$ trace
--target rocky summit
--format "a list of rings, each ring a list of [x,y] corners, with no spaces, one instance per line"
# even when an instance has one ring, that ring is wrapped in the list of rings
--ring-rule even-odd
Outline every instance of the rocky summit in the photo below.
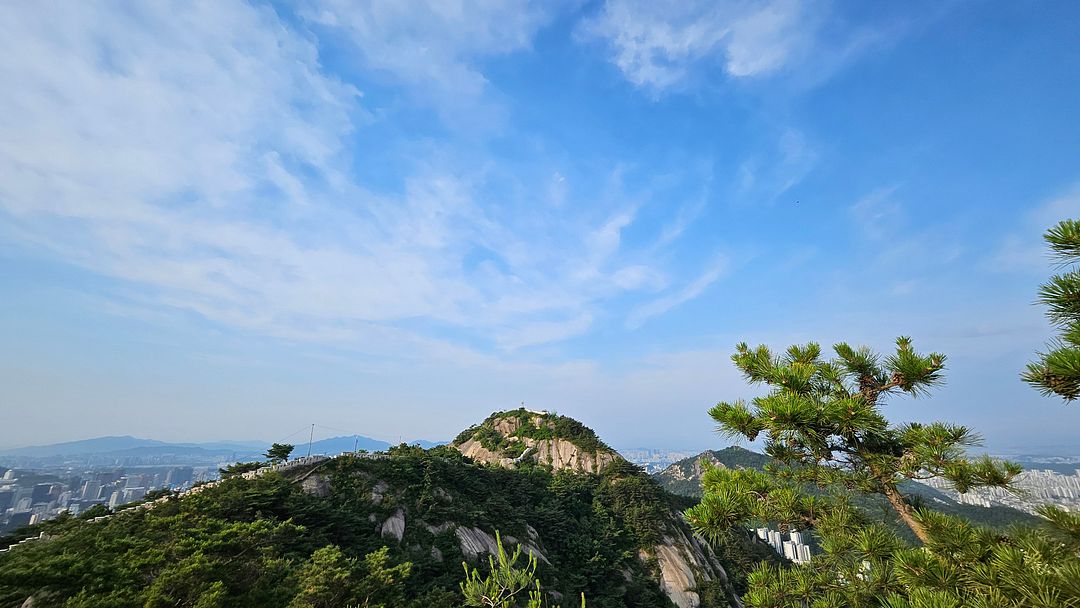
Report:
[[[592,430],[574,419],[542,411],[522,409],[494,413],[478,425],[474,425],[459,435],[452,445],[473,461],[513,468],[523,463],[537,464],[556,470],[567,470],[596,474],[612,463],[623,460],[621,456],[602,442]]]

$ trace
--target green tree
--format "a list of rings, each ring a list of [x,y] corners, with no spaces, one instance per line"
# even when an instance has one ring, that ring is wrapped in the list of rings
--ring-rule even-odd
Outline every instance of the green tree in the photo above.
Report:
[[[921,547],[911,547],[879,523],[867,525],[855,511],[838,503],[824,513],[818,530],[823,550],[810,564],[786,568],[762,563],[748,576],[750,590],[742,597],[747,608],[1073,608],[1080,606],[1080,515],[1051,508],[1043,509],[1045,526],[1004,534],[973,526],[962,519],[922,509],[915,516],[927,532],[928,542]]]
[[[362,561],[347,557],[337,546],[329,545],[315,551],[300,572],[299,589],[288,608],[340,608],[347,605],[357,605],[363,608],[383,608],[403,604],[402,582],[409,576],[412,565],[408,562],[389,567],[388,548],[384,547],[367,555]]]
[[[245,473],[257,470],[267,464],[264,462],[240,462],[229,465],[224,468],[219,468],[219,473],[222,479],[227,479],[233,477],[240,476]]]
[[[537,563],[536,557],[529,553],[524,567],[516,567],[522,553],[522,546],[517,546],[512,554],[507,554],[501,540],[501,535],[496,530],[497,560],[489,555],[489,570],[487,576],[482,577],[476,568],[470,569],[467,563],[462,564],[467,577],[460,585],[466,606],[485,608],[542,608],[545,604],[542,599],[541,585],[535,574]],[[582,594],[580,607],[585,608],[585,599]]]
[[[356,564],[344,555],[340,548],[331,545],[316,550],[301,571],[299,578],[299,590],[288,608],[337,608],[344,605],[347,600],[351,599],[353,570]]]
[[[776,462],[766,471],[710,469],[703,477],[703,501],[687,513],[695,529],[714,536],[745,520],[777,521],[786,526],[815,526],[822,514],[821,499],[802,491],[807,483],[824,488],[834,486],[884,496],[901,519],[923,543],[930,540],[910,501],[897,488],[902,479],[946,478],[961,492],[984,486],[1006,487],[1021,468],[1011,463],[996,463],[986,457],[972,461],[965,458],[965,449],[978,444],[978,437],[965,427],[946,423],[892,425],[881,412],[882,401],[898,392],[918,396],[941,382],[945,355],[916,353],[909,338],[900,337],[894,354],[883,358],[864,346],[857,349],[843,343],[834,346],[835,358],[823,361],[820,345],[791,346],[782,357],[774,355],[767,347],[739,344],[733,361],[750,383],[767,385],[771,391],[750,401],[720,402],[709,411],[723,434],[755,440],[763,434],[766,452]]]
[[[1020,471],[1014,464],[965,460],[962,449],[975,440],[968,429],[946,424],[893,426],[878,411],[882,397],[895,392],[921,394],[940,380],[944,356],[915,354],[908,339],[900,338],[895,355],[882,359],[865,348],[856,350],[842,344],[833,347],[838,358],[824,363],[817,345],[795,346],[778,358],[763,347],[753,350],[741,344],[733,359],[750,381],[767,383],[773,390],[751,402],[720,403],[710,411],[722,432],[754,438],[764,433],[768,453],[781,464],[768,466],[765,471],[712,469],[703,476],[704,501],[686,513],[697,530],[718,538],[733,526],[755,521],[814,528],[821,550],[808,565],[784,566],[761,562],[749,575],[743,601],[748,608],[1059,608],[1080,607],[1080,514],[1042,508],[1043,526],[1003,533],[974,526],[964,520],[928,510],[914,509],[896,489],[896,481],[940,474],[962,491],[976,486],[1005,486]],[[810,495],[807,483],[883,494],[923,543],[912,547],[881,522],[870,522],[846,500],[846,493]]]
[[[1029,364],[1022,376],[1023,380],[1047,395],[1058,395],[1069,401],[1075,400],[1080,394],[1080,270],[1075,266],[1080,259],[1080,220],[1065,220],[1047,231],[1044,237],[1053,255],[1061,266],[1069,269],[1052,277],[1040,287],[1038,302],[1048,307],[1046,314],[1059,331],[1058,337],[1048,344],[1045,352],[1039,353],[1037,361]]]
[[[273,462],[279,462],[288,460],[289,457],[294,449],[294,446],[290,444],[273,443],[271,447],[266,451],[265,456]]]

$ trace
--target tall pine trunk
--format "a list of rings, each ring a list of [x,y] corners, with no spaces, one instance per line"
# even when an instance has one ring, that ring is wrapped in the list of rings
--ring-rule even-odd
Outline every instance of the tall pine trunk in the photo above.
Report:
[[[925,529],[914,517],[914,510],[894,485],[887,483],[883,485],[883,492],[889,502],[902,520],[923,543],[927,543],[929,539]]]

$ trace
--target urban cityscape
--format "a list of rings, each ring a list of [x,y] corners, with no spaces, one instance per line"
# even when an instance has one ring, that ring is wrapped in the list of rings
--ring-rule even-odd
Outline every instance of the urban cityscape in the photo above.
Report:
[[[677,450],[646,448],[628,448],[619,450],[620,455],[630,462],[639,466],[650,474],[659,472],[678,461],[695,456],[699,453],[692,450]]]
[[[80,515],[98,504],[113,509],[121,505],[144,499],[148,493],[158,490],[185,490],[197,483],[216,479],[219,473],[216,466],[172,466],[168,467],[100,467],[78,470],[33,471],[6,469],[0,477],[0,533],[5,533],[54,518],[64,513]]]
[[[1071,512],[1080,509],[1080,467],[1072,475],[1052,470],[1044,469],[1025,470],[1013,482],[1013,488],[977,488],[962,494],[956,491],[948,481],[940,478],[932,478],[921,482],[946,494],[960,503],[985,507],[1003,505],[1034,514],[1040,505],[1055,505]]]

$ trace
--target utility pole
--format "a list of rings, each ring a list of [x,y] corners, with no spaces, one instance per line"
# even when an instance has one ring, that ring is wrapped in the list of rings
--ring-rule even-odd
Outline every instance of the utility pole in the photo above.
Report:
[[[309,436],[309,441],[308,452],[307,454],[310,458],[311,452],[311,448],[313,436],[314,426],[316,425],[312,424],[311,426],[311,430]]]

